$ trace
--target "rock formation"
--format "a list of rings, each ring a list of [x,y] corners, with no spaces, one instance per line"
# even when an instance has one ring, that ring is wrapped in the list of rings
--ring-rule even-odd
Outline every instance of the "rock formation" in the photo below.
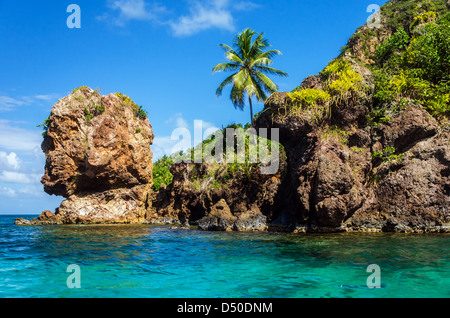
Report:
[[[448,83],[449,69],[447,49],[450,30],[450,18],[449,7],[445,1],[437,0],[433,2],[394,0],[382,7],[380,25],[375,29],[364,26],[353,35],[341,55],[330,63],[320,74],[307,77],[293,92],[275,93],[266,101],[264,109],[255,122],[254,128],[279,128],[280,141],[287,153],[283,170],[272,179],[266,175],[263,182],[239,177],[224,183],[220,189],[210,189],[191,175],[192,165],[177,165],[173,167],[174,183],[156,196],[155,204],[159,220],[174,220],[178,218],[209,230],[273,230],[321,232],[352,231],[450,232],[450,140],[449,109],[450,87]],[[208,173],[198,166],[199,176],[208,178]],[[421,57],[431,53],[427,61]],[[265,203],[267,193],[270,204]]]
[[[320,74],[309,76],[292,92],[275,93],[267,99],[264,108],[254,123],[254,128],[279,129],[279,140],[283,147],[277,172],[271,175],[261,174],[259,165],[229,165],[221,163],[174,164],[170,169],[174,181],[157,192],[152,192],[152,154],[149,147],[153,138],[151,126],[138,107],[127,97],[119,94],[103,96],[88,88],[81,88],[54,105],[48,121],[48,129],[42,146],[47,158],[43,182],[46,193],[64,196],[65,200],[55,213],[46,210],[36,221],[18,220],[17,224],[114,223],[146,222],[153,223],[195,225],[204,230],[231,231],[271,230],[297,232],[374,231],[415,232],[450,232],[450,101],[448,51],[450,28],[449,6],[441,0],[436,0],[432,5],[421,1],[392,0],[382,7],[381,26],[375,30],[366,26],[358,29],[341,55],[330,63]],[[431,53],[433,64],[420,58]]]
[[[126,96],[119,94],[104,96],[89,88],[83,87],[60,100],[53,106],[48,122],[48,126],[42,148],[46,156],[45,174],[42,178],[44,189],[49,194],[62,196],[66,198],[54,214],[44,213],[37,219],[42,223],[132,223],[145,221],[148,201],[147,199],[152,182],[152,153],[150,149],[153,139],[152,127],[141,109]]]
[[[225,165],[215,164],[190,164],[182,163],[172,165],[171,169],[174,179],[172,184],[156,193],[152,199],[153,213],[148,220],[152,223],[188,223],[192,225],[198,225],[199,229],[208,230],[228,231],[232,230],[241,231],[261,231],[267,229],[267,218],[276,213],[276,199],[280,190],[281,179],[286,168],[285,159],[282,158],[280,169],[275,175],[263,175],[256,170],[245,174],[238,171],[234,177],[226,175],[229,171]]]

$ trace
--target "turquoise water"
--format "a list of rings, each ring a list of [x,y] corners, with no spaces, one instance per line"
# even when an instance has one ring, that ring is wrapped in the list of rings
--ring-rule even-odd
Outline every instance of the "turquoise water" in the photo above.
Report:
[[[450,235],[351,234],[305,235],[262,233],[222,233],[177,229],[159,226],[60,226],[20,227],[13,224],[16,216],[0,216],[0,298],[11,297],[90,297],[215,298],[286,298],[309,297],[450,297]],[[381,270],[381,289],[369,289],[365,281],[370,274],[366,272],[368,264],[378,264]],[[68,289],[66,282],[69,275],[66,270],[70,264],[79,265],[81,272],[81,289]]]

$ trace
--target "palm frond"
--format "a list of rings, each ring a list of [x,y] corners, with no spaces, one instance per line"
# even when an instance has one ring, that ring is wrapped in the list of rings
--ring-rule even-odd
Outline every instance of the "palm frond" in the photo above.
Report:
[[[233,79],[236,74],[236,72],[225,79],[219,86],[216,91],[216,96],[219,97],[221,96],[224,88],[228,85],[232,83],[233,83]]]
[[[248,28],[241,32],[240,34],[236,35],[234,41],[233,40],[233,45],[237,50],[238,55],[241,56],[244,60],[248,58],[249,57],[249,53],[251,49],[252,43],[252,38],[256,33],[256,31],[252,31],[252,30]]]
[[[269,74],[272,75],[277,75],[283,77],[288,77],[288,74],[280,70],[264,66],[258,66],[260,65],[256,66],[255,65],[254,69],[263,73]]]
[[[249,57],[253,57],[252,58],[256,57],[261,54],[266,47],[270,46],[267,40],[265,39],[264,38],[264,33],[260,33],[253,43],[249,52]]]
[[[230,52],[226,52],[225,55],[226,59],[231,62],[234,63],[238,63],[242,65],[245,63],[243,59],[239,56],[234,53]]]
[[[248,79],[249,75],[247,70],[246,69],[242,69],[234,75],[233,80],[236,86],[242,88],[243,88]]]
[[[259,65],[265,66],[269,65],[273,63],[273,61],[267,58],[258,58],[251,62],[250,67],[261,66]]]
[[[234,54],[238,55],[238,54],[234,49],[229,46],[225,44],[219,44],[219,46],[223,48],[226,52],[234,53]]]
[[[276,55],[282,55],[282,52],[278,50],[268,50],[270,51],[262,52],[257,56],[255,57],[256,59],[263,58],[273,59]]]
[[[239,33],[234,36],[231,47],[225,44],[219,44],[225,51],[225,57],[229,63],[220,63],[213,68],[213,73],[223,71],[235,71],[235,73],[227,77],[216,90],[216,96],[221,96],[224,88],[231,84],[230,98],[235,108],[243,109],[245,105],[246,95],[251,106],[252,99],[255,95],[259,102],[264,102],[267,98],[267,94],[278,91],[278,86],[266,75],[275,75],[285,77],[289,76],[285,72],[269,67],[273,63],[272,58],[283,53],[281,51],[275,50],[264,51],[272,45],[264,37],[264,33],[258,33],[248,28]]]
[[[261,102],[265,101],[267,99],[267,95],[266,95],[262,86],[264,85],[259,78],[252,76],[251,75],[251,79],[254,87],[256,91],[256,96],[258,101]]]
[[[239,87],[235,84],[234,84],[231,90],[230,94],[230,98],[233,104],[233,105],[236,109],[238,108],[241,110],[243,110],[245,105],[244,98],[244,90],[240,87]]]
[[[266,91],[273,93],[277,91],[278,91],[278,86],[268,77],[264,74],[260,72],[257,71],[253,73],[258,79]]]
[[[214,67],[212,71],[213,73],[217,72],[226,71],[232,71],[236,70],[241,67],[239,64],[233,63],[220,63]]]

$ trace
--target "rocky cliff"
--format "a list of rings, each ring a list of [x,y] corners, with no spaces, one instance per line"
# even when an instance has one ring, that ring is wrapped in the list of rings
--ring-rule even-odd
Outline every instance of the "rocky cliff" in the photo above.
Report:
[[[39,223],[129,223],[145,221],[148,205],[148,196],[152,181],[152,153],[150,149],[153,139],[152,128],[145,113],[128,97],[117,93],[102,97],[98,92],[84,86],[57,102],[52,108],[50,116],[47,120],[42,147],[46,157],[45,174],[42,179],[45,191],[49,194],[62,196],[66,198],[54,214],[47,211],[39,217]]]
[[[340,56],[331,62],[320,74],[306,78],[301,85],[291,92],[273,94],[266,102],[263,112],[257,118],[254,128],[277,128],[286,153],[286,160],[279,173],[272,178],[233,178],[214,190],[197,181],[209,177],[206,166],[195,166],[197,177],[191,178],[193,165],[176,165],[172,167],[174,182],[166,189],[159,192],[155,200],[158,213],[154,215],[156,219],[168,221],[180,219],[205,229],[222,230],[243,230],[254,229],[319,232],[354,231],[444,232],[450,231],[450,141],[449,117],[450,113],[449,58],[450,18],[447,4],[444,0],[429,1],[413,1],[395,0],[382,7],[379,23],[375,28],[361,27],[350,39]],[[243,215],[258,216],[246,219],[246,227],[238,227]]]

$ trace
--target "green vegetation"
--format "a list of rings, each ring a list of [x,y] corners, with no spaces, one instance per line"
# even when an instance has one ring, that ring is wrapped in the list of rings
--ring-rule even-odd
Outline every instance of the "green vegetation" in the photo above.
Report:
[[[366,148],[364,148],[352,147],[351,150],[355,152],[360,153],[366,151]]]
[[[379,127],[383,124],[384,124],[388,123],[391,119],[391,117],[387,115],[386,114],[386,109],[376,109],[371,111],[367,117],[369,125],[375,127]]]
[[[314,121],[318,122],[322,120],[325,114],[329,114],[329,107],[327,107],[326,103],[331,97],[329,93],[325,91],[320,89],[315,89],[308,88],[304,89],[297,89],[287,94],[290,101],[286,116],[296,116],[296,117],[313,119]]]
[[[154,163],[153,166],[153,187],[154,191],[159,191],[162,185],[167,186],[172,183],[173,177],[173,176],[170,171],[170,167],[174,162],[172,158],[165,155]]]
[[[73,94],[79,90],[88,89],[88,86],[81,86],[72,90],[72,94]]]
[[[95,115],[91,114],[89,109],[88,106],[85,106],[84,110],[84,114],[86,119],[88,123],[90,123],[92,119],[94,116]]]
[[[414,29],[416,26],[436,20],[437,16],[437,13],[433,11],[429,11],[418,15],[418,16],[415,17],[410,27],[410,30]]]
[[[372,159],[381,159],[383,163],[395,161],[400,161],[404,158],[404,154],[395,154],[396,152],[396,148],[391,146],[387,146],[381,151],[375,151],[372,155]]]
[[[250,133],[245,140],[239,140],[244,147],[242,154],[237,147],[237,139],[236,135],[234,148],[225,150],[221,157],[224,162],[209,162],[209,169],[207,174],[201,174],[195,165],[192,166],[189,176],[195,190],[199,190],[203,186],[207,188],[214,188],[225,187],[228,182],[236,178],[247,178],[249,181],[257,177],[262,162],[256,162],[259,151],[259,145],[267,145],[269,158],[271,154],[272,141],[261,137],[257,137],[258,145],[254,145]],[[198,145],[184,152],[182,151],[169,157],[165,156],[154,163],[153,170],[153,188],[156,192],[160,189],[162,184],[167,186],[172,183],[173,176],[170,172],[170,166],[175,162],[183,161],[186,162],[194,162],[195,159],[201,159],[201,162],[207,162],[206,155],[215,155],[214,148],[216,142],[215,133]],[[219,131],[225,137],[227,128],[246,130],[250,128],[250,124],[243,125],[239,124],[232,124]],[[286,158],[286,154],[283,146],[278,143],[280,158]],[[226,163],[227,152],[235,157],[232,163]],[[219,147],[226,147],[226,140],[224,140]]]
[[[143,109],[142,106],[138,106],[136,110],[136,116],[140,119],[144,120],[148,118],[148,112]]]
[[[322,139],[327,140],[332,139],[336,141],[342,145],[344,145],[348,143],[348,137],[350,134],[350,132],[345,131],[338,128],[338,127],[334,125],[330,127],[326,126],[321,132],[321,135]]]
[[[326,78],[326,88],[331,96],[333,103],[336,104],[351,97],[354,93],[359,92],[362,88],[362,79],[361,75],[356,72],[352,67],[351,63],[343,58],[338,58],[331,62],[320,74]]]
[[[143,109],[143,106],[138,106],[131,98],[126,95],[116,92],[114,95],[118,97],[122,102],[122,105],[124,105],[132,108],[137,118],[144,120],[148,118],[148,112]]]
[[[102,104],[98,105],[94,103],[93,102],[92,107],[94,108],[94,112],[96,116],[97,115],[104,113],[105,109],[105,106]]]
[[[228,62],[216,65],[213,69],[213,73],[224,71],[237,71],[225,79],[216,90],[217,97],[221,96],[224,88],[229,85],[232,85],[230,97],[234,107],[243,110],[245,103],[245,95],[247,95],[250,108],[250,112],[251,124],[254,119],[253,113],[252,100],[254,96],[260,103],[267,99],[267,93],[271,94],[278,91],[278,87],[266,74],[286,77],[287,73],[281,71],[270,67],[273,57],[282,53],[276,50],[265,51],[270,45],[263,33],[259,34],[253,42],[253,37],[258,33],[249,29],[246,29],[235,36],[232,47],[225,44],[219,44],[225,51],[225,56]]]
[[[397,111],[403,108],[408,102],[422,105],[436,118],[441,119],[450,116],[450,12],[433,22],[426,22],[440,16],[437,11],[425,11],[413,17],[413,24],[422,24],[420,32],[409,33],[401,28],[377,47],[374,59],[376,63],[372,68],[375,79],[375,88],[374,99],[376,112],[384,110],[387,112]],[[438,7],[439,1],[434,1],[434,8]]]
[[[379,45],[377,49],[374,57],[376,62],[381,65],[388,61],[389,57],[391,57],[394,53],[407,48],[409,43],[410,38],[408,34],[404,30],[403,28],[400,28],[394,35],[389,38],[383,43]]]
[[[315,89],[307,88],[305,89],[300,89],[290,93],[287,93],[288,96],[294,104],[301,108],[304,107],[309,107],[317,105],[319,103],[324,103],[330,99],[331,97],[329,93],[319,89]]]
[[[43,138],[45,139],[48,135],[48,130],[50,123],[50,115],[48,118],[44,120],[43,124],[38,125],[37,127],[42,127],[44,131],[42,134]]]
[[[102,104],[99,105],[94,102],[92,104],[88,104],[84,109],[84,114],[86,119],[88,123],[90,123],[92,119],[96,116],[100,115],[105,112],[105,106]]]
[[[298,87],[286,95],[289,97],[289,109],[286,109],[285,116],[294,116],[311,119],[319,123],[326,117],[331,116],[331,107],[339,105],[339,103],[346,101],[355,96],[363,90],[363,80],[362,76],[352,69],[352,64],[347,60],[343,58],[339,58],[332,61],[320,74],[325,80],[324,89],[304,88]]]
[[[386,19],[388,28],[394,32],[399,29],[402,28],[408,32],[410,31],[410,26],[415,27],[413,23],[416,17],[428,12],[436,12],[438,16],[447,13],[447,0],[432,0],[428,1],[418,0],[410,0],[408,1],[392,1],[381,7],[382,16]]]

